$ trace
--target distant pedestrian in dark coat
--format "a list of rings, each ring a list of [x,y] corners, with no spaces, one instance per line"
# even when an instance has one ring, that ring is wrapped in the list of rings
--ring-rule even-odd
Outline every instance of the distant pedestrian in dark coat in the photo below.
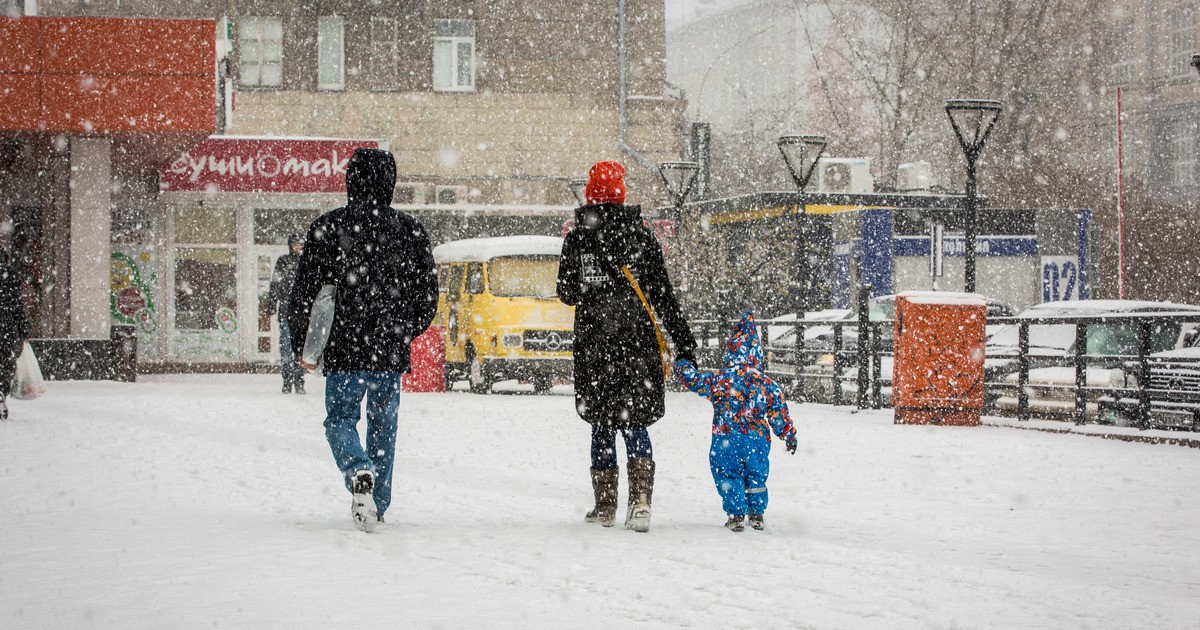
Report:
[[[352,515],[359,530],[372,531],[390,505],[401,376],[409,370],[411,342],[430,325],[437,307],[437,279],[430,244],[424,228],[412,217],[390,207],[397,172],[393,154],[379,149],[357,149],[346,166],[347,205],[319,217],[309,229],[291,297],[289,316],[294,352],[302,356],[312,304],[323,285],[334,285],[334,318],[322,359],[326,380],[326,437],[352,497]],[[367,437],[364,451],[357,429],[363,397],[366,401]]]
[[[0,420],[6,420],[8,416],[7,399],[16,369],[16,360],[21,354],[24,343],[30,335],[30,324],[21,297],[20,284],[5,252],[0,249]]]
[[[629,498],[626,526],[637,531],[648,531],[655,467],[647,428],[663,416],[665,409],[664,367],[665,340],[661,340],[644,300],[672,341],[679,356],[692,356],[696,344],[676,299],[664,263],[660,244],[643,222],[639,206],[625,205],[624,169],[618,162],[602,161],[591,167],[585,192],[588,204],[576,210],[577,225],[566,235],[561,256],[557,288],[561,301],[575,306],[574,377],[578,415],[592,425],[591,472],[596,507],[585,518],[611,527],[616,517],[618,486],[616,431],[623,433],[628,458]]]
[[[281,358],[281,372],[283,380],[282,393],[289,393],[294,389],[297,394],[305,394],[304,378],[305,370],[298,364],[298,357],[293,348],[287,310],[304,242],[304,234],[291,234],[288,240],[289,252],[277,259],[271,279],[268,297],[267,311],[270,316],[279,313],[279,338]]]

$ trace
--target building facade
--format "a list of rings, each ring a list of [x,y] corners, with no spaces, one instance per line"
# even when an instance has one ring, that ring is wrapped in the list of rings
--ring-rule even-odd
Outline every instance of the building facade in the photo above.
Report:
[[[416,215],[429,229],[434,245],[459,238],[518,233],[561,234],[576,205],[567,183],[600,159],[618,159],[628,167],[629,201],[654,208],[667,198],[657,171],[658,162],[679,159],[685,146],[684,102],[664,85],[664,8],[661,2],[630,0],[583,4],[561,0],[407,0],[394,3],[339,1],[298,4],[277,0],[236,3],[212,1],[93,0],[40,2],[40,13],[55,16],[210,19],[215,33],[215,135],[199,146],[183,147],[149,174],[141,173],[111,203],[112,321],[138,326],[140,360],[164,365],[272,362],[278,355],[276,320],[265,311],[271,266],[292,232],[303,231],[315,216],[345,202],[340,170],[355,146],[384,146],[396,155],[399,170],[393,206]]]
[[[683,102],[664,89],[664,8],[661,2],[642,0],[583,3],[561,0],[519,1],[515,0],[363,2],[333,1],[297,4],[281,0],[245,2],[43,1],[42,12],[69,15],[122,15],[213,18],[223,25],[228,100],[224,134],[248,136],[379,138],[396,154],[399,170],[398,205],[565,206],[571,201],[564,179],[583,175],[592,162],[607,158],[627,163],[633,196],[646,204],[666,198],[654,169],[658,162],[679,157],[684,147]]]
[[[1112,29],[1116,43],[1109,86],[1122,88],[1123,158],[1129,179],[1144,181],[1165,196],[1192,196],[1197,188],[1196,169],[1200,114],[1200,77],[1190,63],[1191,55],[1197,51],[1200,20],[1195,2],[1166,0],[1123,1],[1113,13]]]
[[[10,252],[37,338],[106,339],[110,337],[118,274],[110,273],[110,261],[120,244],[144,234],[144,222],[156,216],[156,170],[213,132],[216,88],[215,23],[211,20],[90,19],[71,17],[0,17],[0,40],[5,41],[5,54],[0,57],[0,190],[0,239]],[[141,317],[152,290],[148,285],[145,292],[124,292],[124,304]],[[152,244],[142,240],[138,256],[153,256]]]
[[[1100,216],[1105,232],[1103,296],[1167,300],[1200,304],[1200,258],[1193,244],[1200,235],[1200,172],[1197,167],[1200,154],[1200,76],[1190,63],[1191,55],[1200,49],[1200,4],[1184,0],[1123,0],[1115,4],[1107,17],[1112,35],[1111,73],[1104,83],[1106,108],[1097,112],[1103,127],[1116,130],[1117,87],[1120,91],[1120,140],[1123,191],[1120,221],[1115,208],[1105,208]],[[1105,146],[1096,148],[1095,154],[1110,156],[1116,172],[1116,132]]]

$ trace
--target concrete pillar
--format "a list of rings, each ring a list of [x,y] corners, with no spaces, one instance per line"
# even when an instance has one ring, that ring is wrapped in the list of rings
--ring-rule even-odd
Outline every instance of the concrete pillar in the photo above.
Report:
[[[111,140],[102,138],[73,138],[70,143],[70,212],[70,307],[71,319],[70,338],[108,338],[110,334],[110,317],[111,201]]]

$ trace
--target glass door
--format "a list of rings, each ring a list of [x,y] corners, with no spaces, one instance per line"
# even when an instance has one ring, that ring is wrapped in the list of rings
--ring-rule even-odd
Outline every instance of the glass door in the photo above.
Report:
[[[269,311],[269,293],[275,265],[279,257],[287,253],[287,246],[255,246],[255,313],[256,325],[252,359],[256,361],[279,362],[281,358],[278,331],[278,317],[286,316],[287,302],[277,305],[277,310],[273,315]]]
[[[288,243],[290,235],[300,235],[302,239],[312,223],[322,211],[314,208],[288,209],[254,208],[252,222],[253,242],[248,252],[253,269],[247,269],[251,279],[249,290],[245,295],[248,311],[247,316],[255,321],[254,331],[247,331],[247,356],[249,360],[276,363],[281,361],[279,339],[279,311],[286,311],[286,297],[274,314],[268,313],[270,287],[276,263],[280,257],[289,253]]]

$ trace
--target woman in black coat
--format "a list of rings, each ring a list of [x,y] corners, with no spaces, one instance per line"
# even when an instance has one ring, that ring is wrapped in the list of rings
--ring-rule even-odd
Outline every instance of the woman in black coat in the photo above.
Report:
[[[618,162],[604,161],[591,167],[586,192],[588,204],[576,210],[577,225],[564,240],[557,285],[560,300],[575,307],[574,376],[577,413],[592,426],[591,475],[596,504],[585,520],[613,526],[617,506],[618,468],[615,450],[616,431],[622,431],[628,456],[629,500],[626,527],[641,532],[648,531],[655,467],[647,428],[664,415],[664,354],[668,352],[647,309],[647,302],[659,326],[667,332],[678,356],[692,357],[696,344],[675,297],[664,264],[661,247],[650,230],[643,225],[640,207],[625,205],[624,169]]]

